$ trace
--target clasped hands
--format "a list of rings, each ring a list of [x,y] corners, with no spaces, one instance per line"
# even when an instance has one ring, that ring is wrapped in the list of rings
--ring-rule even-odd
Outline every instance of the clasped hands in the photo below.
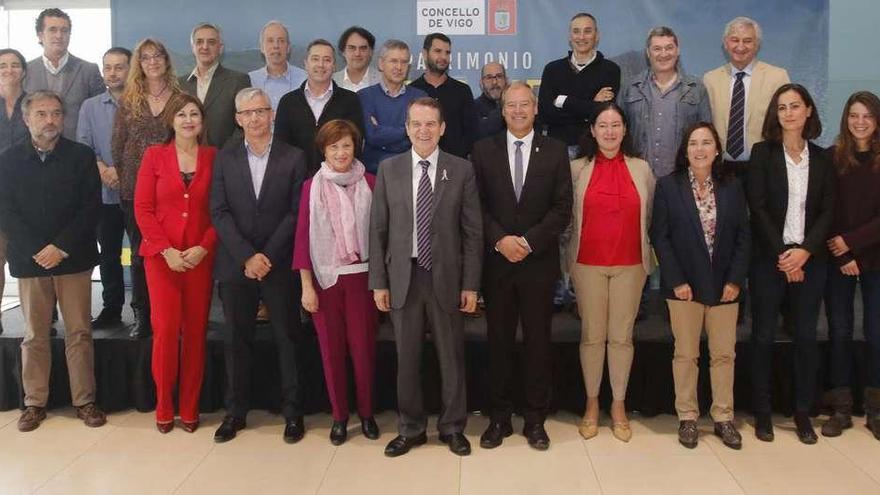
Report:
[[[827,244],[829,250],[834,257],[839,257],[851,251],[842,236],[838,235],[828,240],[826,244]],[[841,273],[850,276],[856,276],[860,275],[860,270],[856,261],[857,260],[852,260],[841,266],[840,269]]]
[[[194,268],[202,261],[207,254],[207,250],[200,246],[194,246],[182,251],[178,250],[172,247],[166,249],[161,253],[168,267],[175,272],[184,272]]]
[[[736,300],[740,292],[740,288],[738,285],[731,283],[726,283],[723,288],[722,295],[720,301],[722,303],[732,302]],[[673,289],[674,294],[677,299],[684,301],[693,301],[693,291],[689,284],[685,283],[678,286]]]
[[[496,243],[495,247],[509,262],[516,263],[526,258],[530,252],[528,244],[524,238],[520,236],[508,235],[503,237]]]
[[[477,301],[477,292],[470,290],[462,290],[460,294],[460,305],[459,310],[464,313],[472,313],[476,311]],[[390,301],[390,289],[377,289],[373,291],[374,301],[378,309],[383,312],[388,312],[391,310]]]
[[[32,256],[33,259],[38,265],[47,270],[54,268],[60,264],[64,260],[65,256],[62,250],[57,247],[53,244],[48,244],[38,252]]]
[[[261,253],[257,253],[246,260],[244,267],[244,274],[247,278],[262,281],[268,274],[271,271],[272,265],[268,257]]]
[[[805,274],[802,266],[806,263],[810,256],[810,252],[800,247],[795,247],[786,250],[778,256],[777,269],[785,274],[788,283],[798,283],[804,281]]]

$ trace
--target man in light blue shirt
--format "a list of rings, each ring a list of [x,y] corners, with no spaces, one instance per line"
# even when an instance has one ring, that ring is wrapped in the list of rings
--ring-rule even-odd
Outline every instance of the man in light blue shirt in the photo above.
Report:
[[[100,272],[103,289],[103,308],[100,314],[92,320],[92,329],[115,327],[121,323],[121,314],[124,301],[123,269],[121,263],[121,253],[124,230],[124,217],[119,205],[119,177],[112,161],[111,142],[113,122],[117,109],[117,102],[122,93],[129,70],[131,52],[125,48],[115,47],[108,50],[103,56],[102,75],[107,90],[103,93],[85,100],[80,109],[77,126],[77,140],[93,149],[97,159],[97,165],[102,184],[102,206],[98,225],[97,238],[100,248]]]
[[[279,21],[274,20],[269,22],[261,29],[260,40],[261,51],[266,61],[266,66],[249,73],[252,87],[260,88],[269,95],[273,111],[277,110],[278,104],[284,95],[300,87],[307,78],[307,72],[301,68],[291,65],[288,61],[290,53],[290,39],[288,29]]]

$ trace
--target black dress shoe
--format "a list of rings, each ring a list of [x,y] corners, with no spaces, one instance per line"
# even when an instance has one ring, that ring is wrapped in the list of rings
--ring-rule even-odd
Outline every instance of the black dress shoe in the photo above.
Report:
[[[142,339],[149,338],[152,333],[150,322],[144,318],[138,317],[135,322],[131,328],[129,335],[130,339]]]
[[[512,425],[508,422],[500,422],[492,421],[480,438],[480,444],[481,448],[489,449],[501,446],[503,439],[513,434]]]
[[[543,451],[549,449],[550,444],[550,440],[542,423],[534,423],[530,424],[526,424],[523,430],[523,434],[527,439],[529,445],[534,449]]]
[[[121,324],[121,317],[119,313],[105,309],[95,318],[91,322],[92,329],[103,329],[116,327]]]
[[[342,445],[347,439],[347,420],[343,421],[333,421],[330,432],[329,436],[332,444],[336,446]]]
[[[772,422],[770,414],[756,414],[755,419],[755,435],[760,441],[770,442],[774,441],[775,436],[774,434]]]
[[[448,445],[451,452],[457,455],[462,456],[470,455],[471,451],[471,447],[470,443],[464,434],[460,432],[457,432],[446,435],[441,434],[439,437],[440,441]]]
[[[374,440],[379,438],[380,434],[379,429],[375,421],[374,417],[371,416],[367,418],[361,418],[361,428],[364,436],[369,439]]]
[[[221,443],[226,442],[235,438],[238,431],[243,430],[246,426],[246,422],[244,418],[242,418],[231,416],[226,416],[223,421],[214,434],[214,441],[217,443]]]
[[[732,421],[714,422],[714,434],[720,438],[725,446],[735,450],[740,450],[742,446],[742,438],[740,434],[736,429]]]
[[[291,444],[299,442],[304,436],[305,431],[304,422],[302,417],[292,418],[287,420],[283,435],[284,442]]]
[[[808,413],[797,412],[794,414],[794,418],[798,439],[803,443],[809,445],[816,444],[818,439],[813,427]]]
[[[424,432],[413,437],[404,437],[399,435],[392,440],[385,448],[384,453],[387,457],[397,457],[408,453],[410,449],[416,446],[423,445],[427,442],[427,437]]]

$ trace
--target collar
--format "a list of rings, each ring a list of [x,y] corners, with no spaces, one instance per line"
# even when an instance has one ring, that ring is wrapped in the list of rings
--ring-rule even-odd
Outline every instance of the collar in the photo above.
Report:
[[[799,156],[798,162],[795,162],[788,153],[784,143],[782,144],[786,163],[795,167],[802,168],[809,164],[809,148],[810,144],[808,140]]]
[[[310,89],[309,84],[307,79],[304,83],[304,93],[307,98],[320,99],[318,100],[328,98],[332,95],[334,88],[334,84],[331,79],[330,85],[328,87],[327,91],[320,95],[313,95]]]
[[[422,158],[412,147],[411,150],[412,166],[415,171],[418,171],[420,167],[419,162],[423,160],[426,160],[430,162],[431,166],[437,166],[439,155],[439,146],[434,149],[434,151],[426,158]]]
[[[371,68],[369,65],[368,65],[366,70],[362,79],[362,82],[365,81],[369,82],[371,74],[370,72]],[[346,82],[352,82],[350,78],[348,73],[347,66],[342,70],[343,74],[343,80]]]
[[[398,97],[406,93],[406,84],[402,83],[399,91],[396,95],[392,95],[389,89],[385,83],[384,77],[379,82],[381,88],[385,95],[394,98]]]
[[[219,61],[216,61],[207,71],[205,76],[208,80],[212,79],[216,71],[219,66]],[[198,63],[190,75],[186,80],[192,80],[193,76],[197,79],[199,78],[198,73]]]
[[[264,72],[267,79],[287,80],[288,82],[290,79],[290,64],[287,62],[285,62],[285,70],[282,74],[278,76],[274,76],[270,74],[268,70],[268,66],[264,66],[262,69]]]
[[[692,187],[693,188],[697,187],[698,182],[695,175],[690,167],[687,168],[689,181]],[[711,188],[714,184],[711,173],[707,177],[703,182],[703,184]]]
[[[524,143],[522,148],[524,153],[531,149],[534,136],[534,130],[532,130],[526,135],[521,138],[515,136],[508,130],[505,132],[508,149],[516,145],[513,144],[517,141],[521,141]]]
[[[50,61],[45,55],[42,55],[42,60],[45,67],[47,71],[53,75],[56,75],[62,71],[68,63],[70,56],[69,52],[66,52],[60,59],[58,68],[56,69]]]
[[[266,148],[263,153],[258,154],[251,148],[250,144],[247,139],[244,139],[244,145],[248,154],[258,158],[262,158],[268,155],[271,150],[273,141],[270,133],[270,139]]]
[[[500,100],[496,100],[492,99],[489,95],[487,95],[484,91],[480,96],[479,98],[491,104],[495,107],[499,107],[500,105]]]
[[[612,164],[620,162],[625,164],[625,158],[623,153],[621,149],[614,157],[610,158],[606,157],[601,151],[597,151],[595,159],[595,165],[604,164]]]
[[[571,65],[577,70],[579,71],[585,68],[591,64],[595,61],[598,55],[598,50],[594,49],[593,54],[589,60],[583,65],[577,63],[575,54],[574,50],[571,51],[570,60]]]
[[[745,72],[747,77],[751,77],[755,66],[757,62],[757,59],[755,59],[750,63],[743,69],[741,71],[731,64],[728,64],[730,76],[733,77],[739,72]]]
[[[101,103],[108,104],[112,104],[118,106],[118,102],[117,99],[113,97],[109,89],[100,95],[99,100]]]

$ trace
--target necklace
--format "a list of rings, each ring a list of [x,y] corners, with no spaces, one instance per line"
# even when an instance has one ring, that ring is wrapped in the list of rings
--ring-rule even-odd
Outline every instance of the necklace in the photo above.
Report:
[[[161,91],[155,95],[148,91],[148,95],[151,101],[155,102],[159,102],[160,101],[162,96],[166,91],[168,88],[168,84],[166,83],[163,87]]]

